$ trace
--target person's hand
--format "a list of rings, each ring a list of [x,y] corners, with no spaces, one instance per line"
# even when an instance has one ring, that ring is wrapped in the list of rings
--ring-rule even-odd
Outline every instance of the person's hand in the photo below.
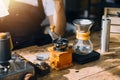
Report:
[[[53,16],[54,26],[55,24],[55,30],[53,30],[57,33],[55,34],[62,35],[63,35],[65,31],[66,24],[66,20],[64,8],[63,0],[53,0],[54,2],[55,8],[55,12]]]

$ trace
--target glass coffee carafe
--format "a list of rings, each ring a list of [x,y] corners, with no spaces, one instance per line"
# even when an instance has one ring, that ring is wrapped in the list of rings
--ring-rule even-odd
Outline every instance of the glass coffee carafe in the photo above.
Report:
[[[73,47],[75,53],[79,54],[84,55],[91,53],[93,50],[93,45],[91,41],[90,40],[90,29],[92,26],[93,25],[93,21],[88,19],[75,19],[73,22],[73,23],[76,27],[76,38],[75,43]]]

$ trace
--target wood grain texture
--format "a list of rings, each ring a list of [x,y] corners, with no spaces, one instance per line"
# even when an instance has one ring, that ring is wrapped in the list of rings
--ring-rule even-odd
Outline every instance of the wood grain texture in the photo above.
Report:
[[[120,43],[119,38],[120,34],[111,34],[109,46],[110,46],[110,50],[109,52],[101,53],[100,50],[100,44],[101,32],[93,32],[95,33],[91,33],[91,41],[92,41],[94,46],[94,50],[100,53],[101,55],[100,59],[92,62],[87,63],[82,65],[77,63],[73,63],[73,66],[69,68],[62,70],[58,71],[54,70],[50,70],[52,71],[47,75],[43,77],[38,77],[38,80],[120,80]],[[36,59],[36,56],[34,56],[38,53],[46,53],[50,54],[49,53],[47,49],[47,47],[52,46],[52,44],[48,44],[50,45],[40,46],[33,46],[18,50],[14,51],[15,52],[19,54],[29,61],[31,61],[33,64]],[[73,45],[73,44],[75,37],[71,37],[70,39],[69,37],[69,45]]]

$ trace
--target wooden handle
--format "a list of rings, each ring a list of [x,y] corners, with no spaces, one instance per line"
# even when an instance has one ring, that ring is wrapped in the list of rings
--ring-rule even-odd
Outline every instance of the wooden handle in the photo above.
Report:
[[[2,32],[1,34],[0,32],[0,39],[5,39],[7,36],[7,34]]]
[[[52,25],[50,27],[51,32],[54,32],[55,27],[56,26]]]

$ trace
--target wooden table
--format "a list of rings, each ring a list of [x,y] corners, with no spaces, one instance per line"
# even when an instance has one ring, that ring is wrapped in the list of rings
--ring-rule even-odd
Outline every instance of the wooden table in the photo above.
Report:
[[[56,70],[51,70],[51,72],[47,75],[43,77],[38,77],[38,79],[36,80],[120,80],[120,34],[111,34],[110,43],[110,49],[109,47],[110,51],[109,52],[101,53],[100,50],[100,32],[96,32],[91,34],[91,39],[93,43],[94,47],[94,50],[100,53],[101,55],[100,59],[92,62],[81,65],[82,64],[72,63],[75,64],[71,67],[63,70],[58,71]],[[34,63],[35,60],[36,62],[36,54],[39,53],[47,53],[49,54],[48,50],[47,52],[47,47],[52,46],[52,44],[48,44],[50,45],[38,46],[32,46],[25,48],[14,51],[12,52],[15,52],[19,54],[29,61],[33,63]],[[74,44],[73,43],[73,41],[70,41],[70,45]]]

